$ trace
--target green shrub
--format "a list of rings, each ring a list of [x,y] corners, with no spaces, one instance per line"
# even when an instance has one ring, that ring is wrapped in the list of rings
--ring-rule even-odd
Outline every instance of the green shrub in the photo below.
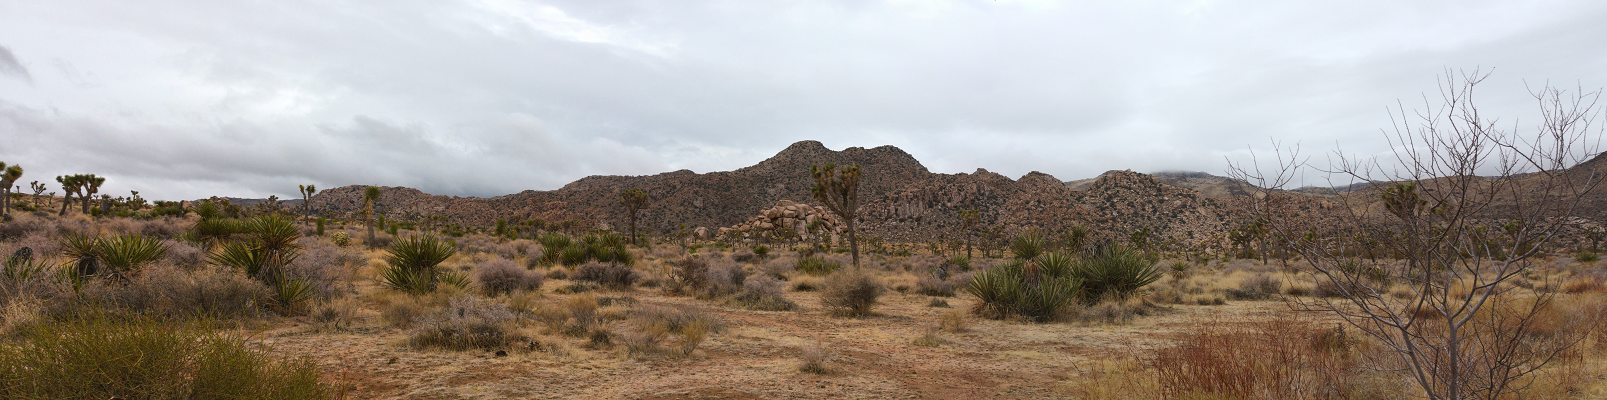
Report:
[[[316,218],[315,222],[316,226],[315,231],[317,236],[324,236],[325,232],[326,218],[321,216]]]
[[[841,263],[831,262],[820,256],[803,257],[799,259],[796,268],[799,271],[811,275],[817,276],[830,274],[841,267]]]
[[[1158,280],[1162,275],[1157,263],[1149,259],[1140,251],[1116,245],[1098,247],[1088,257],[1077,263],[1075,274],[1082,284],[1081,297],[1085,304],[1094,304],[1105,299],[1125,300],[1130,298],[1145,286]]]
[[[1575,261],[1583,263],[1592,263],[1597,261],[1601,258],[1594,252],[1590,251],[1581,251],[1575,256]]]
[[[870,275],[858,270],[843,270],[834,273],[827,278],[821,296],[823,305],[839,315],[852,316],[861,316],[869,314],[879,298],[886,290],[880,282]]]
[[[245,338],[197,323],[173,323],[141,318],[118,320],[106,317],[83,317],[49,324],[33,325],[20,330],[16,341],[0,344],[0,397],[24,399],[76,398],[81,399],[216,398],[239,399],[319,399],[334,398],[332,388],[320,383],[318,367],[309,359],[281,359],[248,345]]]

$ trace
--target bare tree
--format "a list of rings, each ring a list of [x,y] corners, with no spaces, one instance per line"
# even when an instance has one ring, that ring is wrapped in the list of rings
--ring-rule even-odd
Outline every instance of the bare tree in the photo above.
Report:
[[[960,210],[960,214],[962,225],[962,231],[965,236],[965,243],[966,259],[972,258],[972,245],[975,234],[975,230],[978,224],[978,211],[974,209]]]
[[[1597,188],[1606,169],[1585,160],[1597,154],[1600,128],[1593,128],[1600,92],[1569,92],[1548,86],[1532,91],[1542,113],[1541,123],[1532,129],[1498,127],[1496,121],[1480,115],[1473,101],[1474,88],[1488,75],[1479,73],[1448,74],[1441,81],[1441,104],[1428,102],[1410,119],[1402,105],[1391,111],[1394,131],[1386,133],[1394,150],[1393,160],[1363,159],[1336,152],[1328,167],[1315,170],[1353,182],[1369,182],[1370,188],[1339,196],[1325,218],[1296,214],[1293,205],[1302,199],[1281,190],[1308,166],[1296,148],[1278,150],[1275,166],[1232,164],[1229,172],[1257,195],[1251,206],[1253,216],[1267,223],[1267,239],[1298,254],[1310,264],[1301,273],[1338,293],[1338,297],[1294,300],[1297,307],[1334,313],[1384,346],[1393,365],[1410,375],[1431,399],[1490,399],[1523,391],[1532,380],[1529,376],[1579,339],[1576,335],[1535,335],[1534,320],[1552,302],[1552,293],[1523,290],[1509,283],[1532,269],[1548,244],[1582,216],[1587,193]],[[1405,261],[1372,260],[1344,247],[1378,245]]]
[[[858,205],[857,190],[861,175],[861,171],[858,163],[848,166],[838,173],[835,164],[829,163],[824,165],[811,165],[811,173],[817,184],[812,190],[813,197],[825,204],[827,208],[845,221],[853,263],[857,269],[860,265],[855,226]]]

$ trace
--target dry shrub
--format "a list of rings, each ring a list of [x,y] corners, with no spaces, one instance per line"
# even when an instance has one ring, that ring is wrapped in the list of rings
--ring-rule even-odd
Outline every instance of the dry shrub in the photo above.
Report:
[[[1203,395],[1237,399],[1276,399],[1349,398],[1361,389],[1354,386],[1358,372],[1355,354],[1356,343],[1341,330],[1318,328],[1309,321],[1290,318],[1280,318],[1275,320],[1247,325],[1210,324],[1210,328],[1187,334],[1176,346],[1158,350],[1153,364],[1163,392],[1170,398],[1198,398]]]
[[[454,350],[483,349],[488,350],[507,347],[509,343],[520,338],[513,324],[514,315],[505,305],[485,299],[471,296],[461,296],[452,299],[447,308],[418,319],[415,328],[409,333],[408,344],[413,347],[421,348],[433,347]]]
[[[765,261],[761,267],[760,272],[780,280],[785,280],[790,279],[788,275],[794,272],[797,264],[797,259],[789,256],[773,257]]]
[[[932,275],[926,275],[919,279],[916,284],[916,293],[929,296],[953,297],[959,285],[956,281],[941,279]]]
[[[864,272],[856,270],[841,270],[830,275],[827,279],[821,295],[822,304],[835,314],[845,316],[862,316],[870,314],[878,299],[886,290],[879,281]]]
[[[801,363],[798,369],[802,372],[820,375],[831,374],[834,370],[830,364],[835,355],[834,352],[820,344],[805,346],[800,349],[800,359]]]
[[[1075,377],[1068,382],[1065,389],[1073,398],[1082,399],[1118,400],[1137,399],[1163,399],[1154,371],[1134,357],[1120,357],[1112,359],[1093,360],[1090,365],[1079,365],[1076,369],[1082,371],[1081,375]],[[1180,396],[1179,399],[1194,400],[1209,400],[1215,398],[1203,396]]]
[[[350,330],[355,319],[358,307],[352,301],[345,299],[320,302],[311,307],[310,317],[316,330],[323,332],[340,332]]]
[[[1237,288],[1227,290],[1228,296],[1235,300],[1265,300],[1279,293],[1282,288],[1281,282],[1271,276],[1264,274],[1255,274],[1242,280]]]
[[[546,279],[559,280],[567,280],[569,276],[568,272],[564,269],[560,267],[556,267],[549,269],[545,275]]]
[[[403,328],[410,327],[417,320],[428,311],[426,305],[415,299],[407,298],[400,301],[392,302],[382,308],[381,315],[381,319],[389,325],[398,328]]]
[[[140,222],[136,232],[126,232],[129,233],[136,233],[143,236],[160,238],[165,239],[175,239],[181,237],[188,229],[189,223],[181,218],[167,217],[161,217],[163,218]]]
[[[748,276],[743,283],[741,291],[734,296],[733,300],[739,305],[747,309],[765,311],[787,311],[796,309],[797,304],[786,299],[783,290],[783,283],[769,276],[763,275]]]
[[[332,298],[342,294],[355,292],[354,273],[356,267],[364,265],[370,260],[361,250],[342,247],[316,237],[302,237],[296,242],[302,249],[298,256],[286,269],[290,277],[304,280],[312,284],[320,298]]]
[[[627,289],[634,285],[641,276],[631,267],[626,265],[611,263],[589,262],[576,269],[572,280],[592,282],[611,289]]]
[[[1085,321],[1101,322],[1107,324],[1126,324],[1131,322],[1136,315],[1139,315],[1142,309],[1142,305],[1137,305],[1124,302],[1111,300],[1102,302],[1096,305],[1085,308],[1080,313],[1080,318]]]
[[[791,290],[798,292],[812,292],[820,289],[824,284],[820,278],[804,276],[791,280]]]
[[[923,334],[912,341],[913,345],[925,347],[937,347],[947,342],[939,336],[937,329],[927,329]]]
[[[487,295],[493,296],[510,293],[517,291],[532,291],[540,288],[544,280],[542,275],[521,267],[513,261],[505,258],[494,258],[478,264],[475,268],[476,279]]]
[[[1571,279],[1561,284],[1560,289],[1561,293],[1576,294],[1590,292],[1600,292],[1604,290],[1604,286],[1602,281],[1599,277],[1581,276]]]
[[[207,254],[205,250],[187,241],[181,241],[165,240],[163,245],[168,247],[168,251],[163,255],[163,260],[172,265],[182,268],[192,270],[204,267],[207,263]]]
[[[957,310],[951,310],[943,314],[939,317],[938,326],[941,331],[952,333],[957,333],[967,331],[969,323],[964,313]]]
[[[703,310],[684,306],[667,306],[649,305],[635,308],[631,314],[631,329],[621,335],[622,341],[630,354],[656,353],[662,344],[672,344],[679,355],[688,356],[711,334],[723,331],[725,327],[724,322],[714,315]]]
[[[257,317],[261,312],[261,307],[272,296],[267,287],[236,270],[225,268],[203,268],[190,272],[161,262],[146,268],[140,275],[125,284],[113,282],[97,281],[84,285],[79,301],[144,314],[166,317],[226,319]]]

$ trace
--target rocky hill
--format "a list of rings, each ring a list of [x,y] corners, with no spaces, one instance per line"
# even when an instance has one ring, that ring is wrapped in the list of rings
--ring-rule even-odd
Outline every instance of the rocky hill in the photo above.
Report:
[[[998,227],[1007,235],[1035,228],[1054,235],[1084,225],[1101,238],[1122,238],[1142,229],[1161,239],[1188,246],[1217,242],[1227,230],[1247,222],[1241,209],[1252,198],[1232,179],[1201,173],[1178,172],[1149,174],[1113,170],[1093,179],[1066,182],[1036,171],[1015,180],[983,169],[957,174],[933,173],[907,153],[893,146],[831,150],[814,141],[802,141],[755,165],[735,170],[700,174],[685,170],[646,176],[591,176],[550,191],[529,191],[489,198],[441,196],[401,187],[385,187],[377,209],[388,217],[406,220],[435,215],[466,226],[488,227],[498,218],[579,221],[585,226],[618,227],[625,223],[625,210],[618,202],[620,191],[640,187],[652,197],[649,206],[641,212],[639,223],[646,231],[664,235],[682,226],[714,233],[723,228],[788,225],[772,216],[762,222],[754,216],[774,215],[777,204],[787,200],[811,207],[822,206],[809,195],[814,182],[808,171],[811,164],[859,164],[865,172],[859,192],[862,204],[858,221],[862,233],[898,243],[960,238],[961,210],[977,210],[981,227]],[[348,186],[321,191],[311,200],[311,208],[325,215],[347,217],[361,210],[362,186]],[[1370,196],[1368,189],[1339,194],[1334,191],[1291,191],[1291,213],[1312,214],[1310,221],[1322,220],[1315,215],[1333,211],[1338,196]],[[1607,159],[1598,157],[1575,170],[1591,170],[1607,163]],[[1607,206],[1598,193],[1588,205],[1594,210]]]

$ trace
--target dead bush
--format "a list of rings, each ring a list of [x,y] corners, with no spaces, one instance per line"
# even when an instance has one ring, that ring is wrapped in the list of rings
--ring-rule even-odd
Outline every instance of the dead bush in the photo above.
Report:
[[[384,307],[381,312],[381,319],[389,325],[398,328],[404,328],[412,326],[414,322],[426,313],[427,309],[423,303],[410,298],[399,301],[393,302]]]
[[[1344,333],[1314,327],[1304,320],[1281,318],[1277,320],[1240,327],[1224,324],[1210,324],[1211,328],[1196,331],[1185,336],[1177,346],[1158,350],[1153,364],[1164,393],[1170,398],[1184,398],[1206,394],[1238,399],[1348,398],[1357,389],[1351,386],[1358,371],[1353,351]]]

